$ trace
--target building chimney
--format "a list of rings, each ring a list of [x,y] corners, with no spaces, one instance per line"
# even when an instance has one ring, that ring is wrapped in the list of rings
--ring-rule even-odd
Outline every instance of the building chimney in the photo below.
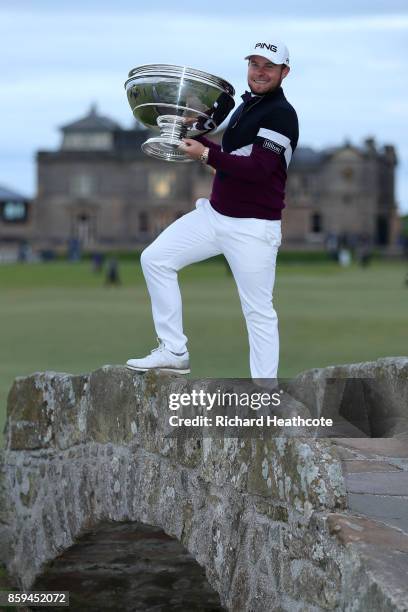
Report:
[[[383,154],[387,162],[388,162],[393,165],[397,165],[398,161],[394,145],[386,144],[383,148]]]
[[[374,137],[369,137],[365,139],[364,143],[366,151],[373,154],[376,154],[377,152],[376,146],[375,139]]]

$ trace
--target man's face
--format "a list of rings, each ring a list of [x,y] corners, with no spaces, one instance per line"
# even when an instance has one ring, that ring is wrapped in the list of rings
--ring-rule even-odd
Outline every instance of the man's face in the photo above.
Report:
[[[270,92],[279,87],[284,77],[285,78],[289,71],[289,67],[285,65],[278,65],[261,56],[254,55],[250,57],[248,67],[248,84],[252,92],[252,93],[260,95]]]

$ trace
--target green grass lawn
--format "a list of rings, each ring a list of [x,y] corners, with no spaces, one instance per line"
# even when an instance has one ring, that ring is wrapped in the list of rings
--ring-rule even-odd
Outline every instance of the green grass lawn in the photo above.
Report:
[[[4,424],[6,397],[15,376],[47,370],[77,373],[91,371],[105,364],[122,364],[130,357],[142,356],[156,345],[149,300],[138,261],[119,264],[123,284],[118,288],[104,288],[102,275],[95,275],[87,262],[78,264],[56,263],[27,265],[17,264],[0,266],[0,428]],[[311,264],[279,264],[275,289],[275,305],[279,315],[281,346],[280,376],[290,377],[307,368],[375,359],[383,356],[408,355],[408,289],[403,285],[407,267],[402,263],[374,263],[366,270],[353,266],[344,270],[333,263]],[[188,336],[193,377],[249,377],[246,330],[234,282],[222,263],[210,261],[184,269],[179,277],[183,296],[185,332]]]

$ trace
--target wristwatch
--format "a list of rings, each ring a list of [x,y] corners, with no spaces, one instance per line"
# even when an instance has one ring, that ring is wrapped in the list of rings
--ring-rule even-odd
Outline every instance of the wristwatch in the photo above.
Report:
[[[208,162],[209,149],[207,146],[203,151],[199,158],[200,162],[204,163],[202,164],[207,164]]]

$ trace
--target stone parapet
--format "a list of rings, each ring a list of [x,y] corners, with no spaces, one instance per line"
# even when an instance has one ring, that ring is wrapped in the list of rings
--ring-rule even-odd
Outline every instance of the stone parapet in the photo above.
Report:
[[[19,588],[29,589],[46,564],[77,541],[83,533],[106,520],[121,522],[137,521],[156,526],[178,539],[205,570],[210,584],[219,594],[223,605],[231,611],[310,610],[406,610],[408,593],[397,574],[407,568],[406,534],[395,527],[350,511],[349,472],[345,470],[345,453],[354,464],[362,459],[341,441],[318,437],[275,437],[270,439],[173,436],[168,421],[168,393],[181,392],[197,383],[174,376],[151,373],[141,376],[122,367],[106,366],[88,375],[75,376],[63,373],[48,372],[17,378],[9,394],[5,449],[0,456],[0,559]],[[400,563],[392,581],[381,573],[381,565],[373,560],[381,541],[382,559]],[[404,463],[392,467],[404,472]],[[200,388],[212,381],[201,381]]]

